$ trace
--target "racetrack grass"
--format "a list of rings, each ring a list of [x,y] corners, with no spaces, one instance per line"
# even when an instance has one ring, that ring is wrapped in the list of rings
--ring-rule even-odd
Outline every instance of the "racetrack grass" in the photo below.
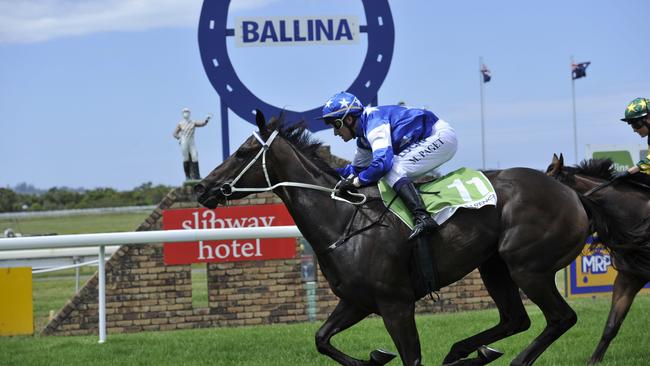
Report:
[[[233,328],[220,328],[129,334],[109,334],[106,344],[97,344],[97,336],[75,337],[24,337],[0,338],[0,365],[184,365],[335,365],[333,361],[317,353],[314,343],[314,334],[321,323],[310,323]],[[609,298],[580,299],[570,301],[579,316],[578,324],[553,345],[538,361],[535,365],[585,365],[599,338],[609,309]],[[497,317],[496,309],[481,311],[419,316],[417,320],[423,351],[424,365],[439,365],[451,345],[456,341],[495,324]],[[647,353],[649,321],[645,315],[650,309],[650,296],[639,295],[618,336],[610,347],[603,366],[646,365],[650,363]],[[375,317],[366,320],[332,339],[334,345],[356,357],[365,359],[371,350],[379,347],[391,350],[395,349],[380,320]],[[528,310],[533,324],[529,331],[493,344],[507,354],[492,364],[507,365],[542,329],[545,320],[536,306],[529,306]],[[389,365],[399,365],[400,361],[394,361]]]
[[[86,214],[65,216],[49,217],[17,218],[8,219],[6,218],[0,219],[0,231],[4,231],[7,228],[11,228],[15,231],[26,235],[49,234],[58,234],[60,235],[69,234],[111,232],[118,232],[133,231],[149,216],[151,212],[146,210],[141,212],[112,213],[96,214]]]

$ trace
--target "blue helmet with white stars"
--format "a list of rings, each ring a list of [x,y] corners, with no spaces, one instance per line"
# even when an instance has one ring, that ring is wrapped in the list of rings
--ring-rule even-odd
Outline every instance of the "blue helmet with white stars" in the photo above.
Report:
[[[362,114],[364,108],[360,100],[352,94],[347,92],[339,92],[330,98],[325,104],[322,111],[322,119],[330,118],[343,119],[348,115],[351,115],[357,117]]]

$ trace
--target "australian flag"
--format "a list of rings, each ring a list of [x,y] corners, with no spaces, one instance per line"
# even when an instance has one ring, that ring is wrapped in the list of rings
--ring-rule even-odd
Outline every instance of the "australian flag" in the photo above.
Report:
[[[480,70],[483,78],[483,82],[486,83],[490,81],[491,79],[491,73],[490,71],[485,64],[482,64]]]
[[[572,78],[573,80],[581,78],[586,76],[586,70],[587,68],[590,64],[590,62],[584,62],[576,64],[572,64]]]

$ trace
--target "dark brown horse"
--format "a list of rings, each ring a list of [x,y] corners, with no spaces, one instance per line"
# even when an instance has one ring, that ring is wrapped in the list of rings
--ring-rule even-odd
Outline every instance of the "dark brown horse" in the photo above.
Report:
[[[416,300],[425,294],[415,292],[411,279],[409,229],[393,214],[382,215],[385,209],[375,186],[360,189],[371,198],[360,207],[330,199],[330,195],[320,190],[292,186],[293,182],[331,188],[341,177],[315,153],[320,144],[311,141],[309,133],[299,128],[279,128],[279,121],[268,124],[258,110],[257,121],[260,133],[246,140],[241,147],[195,187],[199,202],[210,209],[231,199],[239,199],[251,193],[247,188],[254,187],[256,191],[271,190],[282,199],[299,229],[315,250],[323,274],[340,301],[316,335],[316,348],[342,365],[382,365],[393,359],[389,355],[374,350],[369,361],[354,359],[331,345],[330,339],[373,313],[381,316],[404,364],[410,366],[421,365],[421,350],[414,314]],[[530,321],[519,294],[520,288],[545,314],[547,325],[540,335],[512,361],[512,365],[532,365],[545,349],[576,323],[577,317],[555,287],[555,273],[569,264],[582,249],[583,243],[590,230],[590,216],[598,230],[604,219],[597,211],[586,211],[578,195],[571,189],[535,170],[524,168],[485,172],[497,192],[498,204],[476,210],[460,210],[431,237],[441,286],[447,286],[478,268],[487,289],[499,309],[500,321],[493,327],[454,344],[444,360],[444,365],[484,365],[493,358],[465,358],[480,347],[528,329]],[[352,237],[345,237],[344,232],[361,231]],[[362,230],[377,221],[369,230]]]
[[[623,232],[635,233],[625,243],[612,253],[614,265],[618,271],[613,288],[612,304],[602,337],[589,362],[592,365],[602,361],[607,348],[618,332],[636,295],[650,279],[650,193],[649,178],[639,174],[614,183],[589,195],[596,201],[614,213],[615,221],[611,227]],[[554,155],[552,162],[547,169],[547,173],[582,194],[600,185],[611,181],[615,172],[612,161],[604,159],[583,161],[578,167],[565,167],[563,157]]]

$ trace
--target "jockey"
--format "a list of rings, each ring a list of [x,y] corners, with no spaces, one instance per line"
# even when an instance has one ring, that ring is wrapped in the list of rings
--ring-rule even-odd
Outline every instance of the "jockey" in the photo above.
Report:
[[[628,123],[636,133],[643,137],[648,137],[648,143],[649,147],[647,157],[641,160],[633,167],[616,175],[617,178],[640,172],[650,175],[650,99],[644,98],[636,98],[627,105],[625,112],[625,117],[620,120]]]
[[[346,142],[354,138],[357,146],[352,163],[338,170],[343,178],[339,183],[339,188],[344,191],[375,183],[382,178],[390,185],[412,213],[415,225],[409,240],[416,238],[423,233],[435,231],[439,226],[427,211],[419,192],[412,180],[426,174],[452,158],[457,150],[457,141],[454,129],[446,122],[427,110],[399,105],[390,105],[374,107],[370,106],[364,108],[360,100],[350,93],[340,92],[329,99],[323,107],[322,117],[326,123],[334,126],[334,134],[339,136]]]

